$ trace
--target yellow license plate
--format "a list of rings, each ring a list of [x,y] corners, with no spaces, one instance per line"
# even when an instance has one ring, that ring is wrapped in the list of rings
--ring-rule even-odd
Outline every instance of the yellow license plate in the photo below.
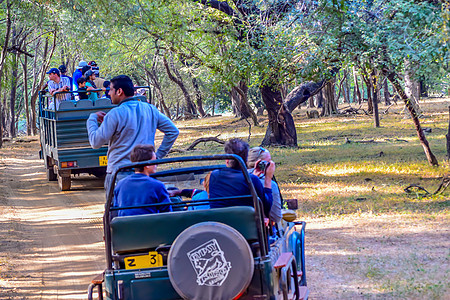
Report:
[[[99,156],[99,165],[102,166],[107,166],[108,160],[107,161],[107,156]]]
[[[136,269],[149,268],[162,267],[163,265],[163,261],[162,256],[155,251],[151,251],[148,255],[144,255],[127,257],[124,259],[125,265],[125,269]]]

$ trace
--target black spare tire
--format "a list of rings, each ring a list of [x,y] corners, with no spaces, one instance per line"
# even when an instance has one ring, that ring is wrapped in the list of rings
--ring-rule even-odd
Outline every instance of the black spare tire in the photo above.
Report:
[[[184,230],[176,239],[171,247],[168,258],[168,270],[171,283],[180,296],[186,299],[233,299],[243,293],[250,283],[254,269],[254,264],[252,252],[245,238],[235,229],[225,224],[216,222],[204,222],[192,226]]]

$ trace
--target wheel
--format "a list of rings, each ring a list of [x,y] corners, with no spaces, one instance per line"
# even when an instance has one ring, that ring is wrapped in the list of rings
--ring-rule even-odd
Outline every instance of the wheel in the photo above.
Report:
[[[47,168],[47,173],[46,171],[48,181],[55,181],[57,180],[57,176],[54,171],[53,166],[49,168]]]
[[[95,170],[97,171],[93,171],[92,174],[93,175],[98,178],[102,179],[106,176],[106,172],[102,170]]]
[[[70,190],[71,184],[71,177],[66,177],[58,176],[58,183],[61,191],[65,191]]]
[[[214,222],[203,222],[192,226],[184,230],[175,240],[170,250],[167,263],[170,281],[177,292],[182,298],[199,300],[208,299],[233,299],[245,291],[252,279],[254,270],[254,262],[251,250],[245,238],[235,229],[222,223]]]

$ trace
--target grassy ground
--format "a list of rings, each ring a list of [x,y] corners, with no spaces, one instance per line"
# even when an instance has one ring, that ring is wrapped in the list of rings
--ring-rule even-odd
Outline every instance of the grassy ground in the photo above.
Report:
[[[422,192],[405,193],[404,189],[411,184],[420,185],[431,193],[437,189],[443,176],[449,174],[449,165],[446,159],[446,134],[448,130],[448,98],[422,100],[420,104],[424,113],[421,119],[422,126],[432,130],[426,135],[432,150],[440,164],[439,168],[429,166],[411,120],[402,113],[402,104],[389,108],[388,113],[382,114],[388,108],[381,105],[381,128],[374,128],[372,118],[364,114],[339,116],[307,120],[305,107],[295,112],[299,148],[269,148],[277,167],[276,175],[285,198],[296,198],[299,202],[298,216],[308,222],[307,237],[307,266],[312,299],[348,298],[352,299],[369,298],[446,299],[450,298],[449,280],[450,238],[449,189],[438,195],[426,195]],[[248,123],[228,117],[216,117],[202,120],[187,121],[177,124],[181,132],[175,148],[184,149],[197,138],[215,136],[225,140],[234,137],[248,138]],[[258,146],[264,136],[267,119],[261,118],[262,127],[252,127],[250,145]],[[222,153],[224,148],[219,144],[207,143],[197,146],[195,154]]]
[[[449,166],[446,160],[446,142],[445,138],[448,128],[448,114],[446,108],[446,101],[429,99],[420,105],[425,112],[421,120],[423,127],[433,130],[427,136],[433,152],[441,163],[439,167],[429,166],[411,120],[403,117],[400,104],[389,109],[389,114],[382,114],[381,128],[374,128],[371,117],[364,115],[340,116],[318,119],[306,119],[305,109],[295,111],[299,145],[297,149],[287,148],[269,148],[277,165],[276,175],[286,198],[297,198],[302,206],[299,216],[324,216],[368,212],[373,213],[396,212],[441,212],[448,209],[448,191],[438,196],[425,196],[421,193],[406,194],[403,189],[412,184],[417,184],[432,192],[436,190],[443,175],[448,174]],[[233,137],[248,138],[248,124],[244,121],[237,121],[229,117],[218,117],[203,120],[188,121],[178,125],[181,131],[177,147],[186,148],[195,138],[220,135],[219,138],[226,140]],[[265,134],[265,126],[253,128],[250,142],[251,146],[258,146]],[[222,152],[222,145],[208,143],[197,147],[197,154]],[[261,125],[267,124],[267,119],[261,118]],[[382,113],[385,108],[379,109]]]

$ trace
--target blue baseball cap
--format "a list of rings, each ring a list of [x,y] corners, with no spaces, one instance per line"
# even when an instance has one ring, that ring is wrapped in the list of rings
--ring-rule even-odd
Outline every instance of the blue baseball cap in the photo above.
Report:
[[[45,74],[48,74],[53,73],[58,75],[58,76],[60,75],[60,71],[56,68],[52,68]]]

